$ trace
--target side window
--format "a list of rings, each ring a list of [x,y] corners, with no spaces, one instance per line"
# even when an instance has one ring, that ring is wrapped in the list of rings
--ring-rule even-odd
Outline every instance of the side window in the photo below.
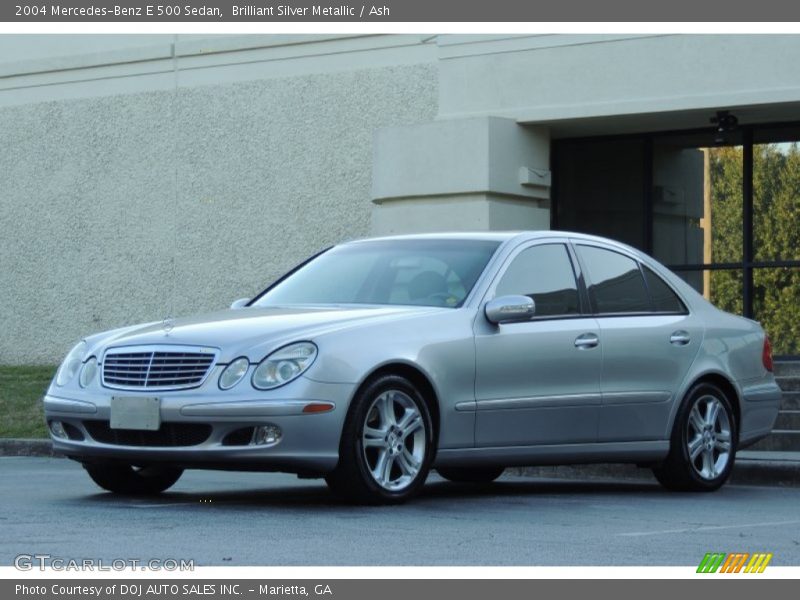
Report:
[[[662,278],[653,272],[650,268],[643,264],[642,268],[644,272],[647,285],[653,305],[654,312],[675,313],[681,313],[686,312],[686,308],[682,301]]]
[[[590,282],[589,295],[595,313],[639,313],[651,311],[650,301],[642,274],[636,261],[616,252],[591,246],[578,245],[578,251],[587,270]]]
[[[572,264],[565,246],[561,244],[546,244],[528,248],[516,256],[503,275],[496,289],[496,296],[515,294],[530,296],[536,303],[536,316],[551,316],[576,314],[580,313],[578,289]]]

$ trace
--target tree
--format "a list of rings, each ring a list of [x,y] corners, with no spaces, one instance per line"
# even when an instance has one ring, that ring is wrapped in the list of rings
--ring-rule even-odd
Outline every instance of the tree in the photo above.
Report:
[[[754,146],[753,192],[754,196],[754,252],[756,261],[800,260],[800,150],[797,144],[759,144]],[[742,147],[711,148],[710,154],[712,262],[742,262]],[[762,267],[754,270],[754,314],[770,336],[775,354],[800,354],[800,268]],[[742,269],[712,271],[710,295],[712,302],[724,310],[742,314]]]

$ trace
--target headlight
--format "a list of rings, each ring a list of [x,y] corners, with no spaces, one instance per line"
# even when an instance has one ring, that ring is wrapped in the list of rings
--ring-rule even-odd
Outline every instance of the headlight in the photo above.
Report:
[[[83,340],[73,347],[61,365],[57,373],[56,380],[56,385],[63,386],[74,378],[84,359],[87,349],[87,345]]]
[[[311,342],[300,342],[283,347],[265,358],[255,370],[252,379],[252,385],[259,389],[272,389],[288,383],[299,376],[310,367],[317,355],[317,347]]]
[[[94,379],[98,370],[98,365],[96,357],[92,357],[84,363],[79,376],[79,383],[82,388],[87,387]]]
[[[219,387],[223,390],[227,390],[238,384],[246,374],[249,367],[249,360],[243,356],[231,362],[225,369],[224,369],[219,378]]]

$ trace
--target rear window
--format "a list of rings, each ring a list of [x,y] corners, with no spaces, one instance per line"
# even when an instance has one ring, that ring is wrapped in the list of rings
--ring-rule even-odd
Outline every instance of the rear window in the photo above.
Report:
[[[645,313],[651,311],[650,300],[643,276],[636,261],[628,257],[613,251],[592,246],[578,245],[578,251],[587,269],[590,282],[588,290],[594,313],[604,314]]]

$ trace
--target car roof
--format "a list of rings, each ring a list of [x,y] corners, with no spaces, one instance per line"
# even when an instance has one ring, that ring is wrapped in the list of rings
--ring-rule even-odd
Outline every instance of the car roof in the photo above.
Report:
[[[454,232],[442,232],[415,234],[408,234],[373,237],[353,240],[345,243],[355,243],[388,240],[468,240],[506,242],[514,240],[522,241],[560,237],[568,237],[572,239],[599,242],[616,246],[638,254],[642,254],[634,248],[612,239],[582,233],[554,230],[534,230],[526,231],[521,230],[517,231],[476,231]]]
[[[492,231],[476,232],[442,232],[415,234],[404,234],[385,236],[379,236],[352,240],[344,243],[353,243],[392,240],[465,240],[488,241],[496,241],[500,242],[509,240],[524,233],[525,232]]]

